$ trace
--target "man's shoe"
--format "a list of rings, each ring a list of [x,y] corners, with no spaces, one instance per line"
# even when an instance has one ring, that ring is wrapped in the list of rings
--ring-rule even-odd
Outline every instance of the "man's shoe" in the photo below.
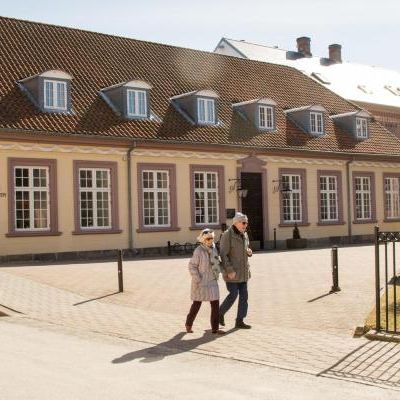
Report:
[[[219,324],[223,326],[225,326],[224,315],[219,315]]]
[[[193,333],[192,326],[186,325],[185,324],[186,332],[189,333]]]
[[[226,332],[222,330],[216,330],[211,332],[213,333],[211,334],[215,334],[222,335],[226,333]]]
[[[235,328],[242,329],[251,329],[251,325],[246,324],[243,320],[237,320],[235,326]]]

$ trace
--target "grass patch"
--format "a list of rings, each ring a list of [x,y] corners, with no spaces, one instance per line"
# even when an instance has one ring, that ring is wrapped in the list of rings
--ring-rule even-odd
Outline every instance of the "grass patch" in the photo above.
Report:
[[[392,332],[396,330],[400,332],[400,286],[391,284],[387,286],[387,297],[385,291],[380,299],[381,319],[381,329],[387,330]],[[374,307],[367,317],[365,324],[366,327],[372,329],[376,329],[376,308]],[[396,313],[395,313],[394,290],[396,286]],[[386,317],[386,301],[388,304],[388,314]],[[395,325],[395,314],[396,316],[396,328]]]

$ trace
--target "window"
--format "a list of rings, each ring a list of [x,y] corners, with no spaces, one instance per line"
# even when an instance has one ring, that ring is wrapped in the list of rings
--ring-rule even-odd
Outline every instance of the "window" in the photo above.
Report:
[[[170,225],[170,210],[169,187],[169,176],[168,171],[157,171],[145,170],[142,171],[143,203],[143,216],[144,226],[166,227]]]
[[[8,158],[9,177],[8,186],[9,229],[6,237],[23,236],[40,236],[59,235],[58,229],[57,208],[56,165],[56,160],[46,159],[40,159]]]
[[[312,133],[319,134],[323,134],[324,130],[323,123],[323,114],[318,112],[310,112],[310,132]]]
[[[48,80],[44,80],[44,108],[48,109],[63,110],[67,110],[67,82]]]
[[[50,226],[49,203],[49,171],[47,167],[22,167],[16,166],[14,169],[14,177],[15,181],[14,185],[15,213],[15,227],[16,231],[21,230],[48,230]]]
[[[368,136],[368,130],[367,119],[365,118],[361,118],[357,117],[356,120],[356,134],[357,138],[367,138]]]
[[[273,107],[267,106],[259,106],[259,126],[260,128],[269,129],[273,129],[274,127],[274,113],[273,115],[274,110]]]
[[[371,177],[355,177],[355,194],[356,220],[368,220],[372,218],[372,211],[371,206],[372,208],[371,193]]]
[[[215,101],[212,99],[198,98],[197,100],[198,112],[198,122],[204,124],[215,124]]]
[[[282,187],[284,188],[284,192],[282,194],[282,198],[283,206],[282,204],[283,214],[283,222],[298,222],[302,221],[301,179],[301,175],[291,175],[281,175]]]
[[[373,92],[370,88],[365,85],[358,85],[357,88],[366,94],[373,94]]]
[[[400,219],[400,176],[392,176],[390,177],[384,177],[384,184],[385,206],[385,215],[387,219]]]
[[[73,234],[113,234],[122,232],[119,228],[118,197],[118,183],[117,162],[97,161],[74,160],[74,207],[75,229]]]
[[[320,218],[321,222],[338,221],[339,217],[338,210],[338,184],[336,176],[319,176],[320,194]]]
[[[147,95],[146,91],[142,90],[138,90],[128,89],[127,92],[127,115],[131,117],[147,117],[148,114],[147,109]]]
[[[215,172],[194,172],[194,184],[195,206],[195,224],[217,224],[219,220],[218,199],[218,174]]]
[[[83,229],[102,229],[111,227],[111,189],[110,170],[108,169],[88,168],[79,168],[79,198],[80,220],[80,227]]]

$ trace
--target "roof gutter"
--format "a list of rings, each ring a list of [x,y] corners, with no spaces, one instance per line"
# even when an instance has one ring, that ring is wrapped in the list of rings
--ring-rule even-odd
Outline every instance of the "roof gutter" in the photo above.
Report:
[[[350,174],[350,164],[352,164],[354,160],[354,157],[350,160],[346,161],[346,172],[347,194],[347,216],[348,238],[348,243],[351,244],[352,242],[352,211],[351,194],[352,182]]]
[[[128,201],[128,242],[129,248],[132,252],[134,250],[133,231],[133,215],[132,192],[132,171],[131,162],[132,152],[136,147],[136,141],[134,141],[127,151],[127,185],[128,191],[127,189]]]

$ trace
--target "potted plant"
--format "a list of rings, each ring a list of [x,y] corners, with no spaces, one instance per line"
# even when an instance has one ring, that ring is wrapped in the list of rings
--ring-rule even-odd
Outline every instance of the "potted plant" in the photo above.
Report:
[[[306,248],[307,246],[307,239],[305,238],[301,238],[299,229],[298,228],[297,223],[295,223],[294,226],[292,238],[288,239],[286,239],[287,248],[289,249],[293,249]]]

